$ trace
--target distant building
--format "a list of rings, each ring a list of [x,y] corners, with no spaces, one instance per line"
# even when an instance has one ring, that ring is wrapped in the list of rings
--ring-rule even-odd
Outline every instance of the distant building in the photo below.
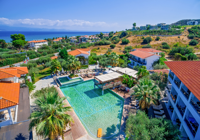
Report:
[[[187,25],[198,25],[198,21],[192,20],[190,21],[189,22],[188,20]]]
[[[160,27],[165,26],[167,24],[165,23],[158,23],[157,26]]]
[[[155,61],[160,60],[158,59],[162,56],[158,55],[162,52],[161,51],[153,49],[146,48],[142,48],[140,49],[135,49],[131,52],[129,53],[130,55],[130,59],[128,59],[132,62],[131,63],[127,65],[132,68],[133,68],[133,67],[138,65],[139,66],[146,66],[147,70],[151,70],[153,69],[152,65]]]
[[[76,43],[77,41],[77,39],[71,38],[70,41],[70,43]]]
[[[171,28],[171,26],[169,25],[163,25],[162,27],[161,25],[161,30],[170,30]]]
[[[84,59],[79,59],[82,64],[88,64],[88,59],[90,55],[90,49],[84,48],[80,49],[78,49],[68,52],[69,55],[72,55],[76,57],[84,57]]]
[[[62,39],[62,37],[60,37],[58,38],[53,40],[53,42],[60,42]]]
[[[79,43],[86,43],[89,38],[89,36],[87,35],[83,35],[85,36],[81,36],[79,39]]]
[[[29,46],[37,49],[41,47],[43,45],[48,45],[48,44],[47,40],[34,40],[32,41],[28,41]]]
[[[149,31],[150,30],[158,30],[158,26],[156,25],[150,25]]]
[[[132,30],[134,31],[138,30],[136,29],[138,28],[133,26]]]
[[[140,30],[146,30],[147,29],[146,26],[140,26]]]

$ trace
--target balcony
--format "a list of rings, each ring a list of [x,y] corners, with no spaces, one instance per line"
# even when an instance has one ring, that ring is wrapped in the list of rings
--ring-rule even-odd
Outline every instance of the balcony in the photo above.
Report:
[[[200,102],[196,100],[198,100],[195,96],[195,100],[193,97],[190,102],[199,115],[200,115]]]
[[[198,129],[199,125],[193,117],[186,117],[184,121],[185,121],[193,136],[195,137],[196,133]]]
[[[178,118],[176,119],[174,120],[176,121],[174,121],[176,125],[180,128],[181,122]]]
[[[190,93],[191,93],[189,89],[187,91],[182,88],[181,87],[181,92],[184,94],[187,99],[189,99]]]
[[[170,95],[174,103],[176,102],[177,96],[175,93],[171,93]]]
[[[186,106],[183,107],[183,106],[176,104],[178,105],[176,105],[181,115],[183,116],[186,108]]]
[[[174,76],[174,74],[170,72],[169,75],[172,80],[173,80]]]
[[[138,64],[139,63],[142,65],[146,65],[146,63],[147,62],[138,60]]]
[[[136,62],[138,62],[138,61],[135,57],[131,57],[129,58]]]
[[[181,81],[177,79],[175,79],[174,82],[177,86],[179,89],[181,82]]]
[[[168,109],[172,112],[170,113],[173,113],[174,108],[170,105]]]

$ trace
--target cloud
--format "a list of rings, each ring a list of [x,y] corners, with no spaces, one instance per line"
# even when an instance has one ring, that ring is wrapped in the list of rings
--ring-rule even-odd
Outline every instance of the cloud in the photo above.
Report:
[[[59,20],[41,19],[13,19],[3,18],[4,17],[0,18],[0,24],[4,25],[13,26],[18,26],[33,27],[44,28],[61,29],[67,29],[73,27],[77,27],[81,28],[86,27],[86,28],[93,27],[109,28],[110,27],[117,26],[117,23],[107,24],[109,23],[103,22],[94,22],[82,20],[73,19],[75,20],[70,19],[66,20]]]

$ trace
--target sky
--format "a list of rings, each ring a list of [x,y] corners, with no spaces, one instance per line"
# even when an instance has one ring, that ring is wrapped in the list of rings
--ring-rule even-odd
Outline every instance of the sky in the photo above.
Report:
[[[74,31],[119,31],[132,28],[132,24],[135,22],[137,26],[140,26],[148,24],[166,23],[169,24],[173,23],[182,19],[200,19],[200,0],[0,0],[0,30],[17,30],[15,29],[24,30],[51,30]]]

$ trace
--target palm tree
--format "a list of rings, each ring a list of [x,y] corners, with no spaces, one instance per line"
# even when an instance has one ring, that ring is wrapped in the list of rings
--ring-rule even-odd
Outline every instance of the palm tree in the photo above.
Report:
[[[119,63],[119,57],[116,53],[112,52],[109,56],[110,65],[113,66],[117,66]]]
[[[57,73],[58,70],[61,70],[61,66],[59,61],[55,59],[53,61],[52,59],[51,66],[51,71],[55,73]]]
[[[141,109],[145,109],[149,108],[151,103],[156,104],[158,99],[160,98],[160,93],[159,95],[160,89],[156,84],[155,86],[155,83],[153,81],[147,78],[142,78],[144,79],[140,79],[138,84],[137,85],[134,89],[134,93],[131,95],[134,95],[139,101],[139,107],[140,105]]]
[[[71,107],[65,107],[65,103],[63,101],[67,98],[63,97],[59,97],[57,92],[49,92],[39,97],[35,100],[35,104],[38,106],[37,110],[32,113],[30,117],[31,123],[30,121],[29,130],[30,130],[35,127],[36,129],[36,133],[41,136],[45,138],[47,137],[51,139],[51,140],[56,138],[57,136],[62,135],[62,136],[64,140],[63,130],[73,121],[71,116],[65,113],[71,110]]]
[[[80,61],[79,60],[79,59],[74,56],[70,55],[68,58],[67,63],[67,68],[73,72],[74,75],[75,70],[76,70],[80,69],[81,65]]]
[[[139,79],[145,76],[149,75],[149,72],[146,68],[146,66],[142,66],[141,69],[140,67],[137,73],[138,79]]]

